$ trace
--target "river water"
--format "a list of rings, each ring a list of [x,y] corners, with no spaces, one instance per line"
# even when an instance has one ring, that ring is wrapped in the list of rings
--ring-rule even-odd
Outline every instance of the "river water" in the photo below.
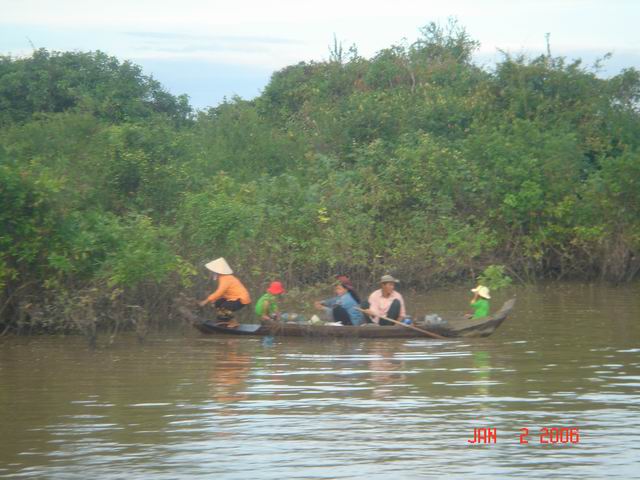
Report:
[[[90,351],[81,337],[12,337],[0,339],[0,478],[117,478],[316,479],[476,477],[497,478],[640,478],[640,284],[614,288],[598,285],[558,283],[511,289],[518,299],[513,315],[489,338],[440,341],[421,339],[312,340],[289,338],[234,338],[202,335],[189,329],[152,336],[143,346],[123,335],[112,346]],[[451,313],[465,309],[469,292],[463,288],[407,296],[410,311]],[[470,444],[475,429],[495,428],[495,443]],[[504,293],[493,300],[494,309],[507,297]]]

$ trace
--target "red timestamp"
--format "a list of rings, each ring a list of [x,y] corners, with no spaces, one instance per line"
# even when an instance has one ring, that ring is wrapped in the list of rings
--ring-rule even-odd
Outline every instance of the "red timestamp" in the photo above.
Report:
[[[574,427],[541,427],[539,434],[539,444],[576,444],[580,442],[580,436],[579,429]],[[528,444],[529,429],[525,427],[520,429],[521,432],[520,437],[520,444]]]
[[[579,428],[573,427],[542,427],[538,434],[539,444],[575,444],[580,443],[580,435]],[[474,428],[473,437],[466,441],[470,444],[493,444],[497,443],[498,433],[496,428]],[[519,444],[529,444],[529,440],[530,432],[529,428],[524,427],[520,429]]]

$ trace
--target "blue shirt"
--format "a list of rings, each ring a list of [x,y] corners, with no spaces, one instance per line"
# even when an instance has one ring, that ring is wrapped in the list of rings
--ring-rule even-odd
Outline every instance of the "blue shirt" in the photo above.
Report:
[[[337,305],[342,306],[347,312],[353,325],[357,326],[364,322],[363,314],[357,309],[360,305],[348,291],[345,294],[327,299],[320,302],[324,306],[331,308]]]

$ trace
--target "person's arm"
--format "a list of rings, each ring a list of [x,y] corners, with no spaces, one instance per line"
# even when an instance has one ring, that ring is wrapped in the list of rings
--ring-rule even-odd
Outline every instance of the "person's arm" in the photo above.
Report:
[[[323,310],[326,308],[326,304],[327,300],[322,300],[320,301],[315,301],[314,304],[315,308],[319,310]]]
[[[379,317],[381,314],[379,306],[377,297],[373,291],[368,298],[369,308],[364,311],[365,314],[369,316],[371,321],[376,324],[379,323]]]
[[[338,297],[331,297],[333,298],[325,299],[320,301],[316,301],[315,303],[315,307],[320,310],[324,310],[324,309],[333,307],[337,302]]]
[[[227,282],[224,277],[218,277],[218,288],[210,295],[205,299],[203,301],[199,302],[200,306],[205,306],[206,304],[214,302],[223,296],[227,288]]]
[[[476,292],[475,292],[473,297],[471,301],[470,300],[470,305],[472,305],[478,300],[479,294]]]
[[[264,320],[271,320],[271,318],[269,315],[270,305],[269,300],[265,299],[262,304],[262,317],[260,317]]]
[[[473,297],[471,301],[470,300],[470,305],[473,307],[476,301],[478,300],[479,296],[477,292],[475,292]],[[475,314],[475,309],[473,309],[473,311],[469,313],[464,314],[464,317],[467,318],[472,318]]]
[[[367,300],[367,301],[362,302],[361,307],[360,305],[359,309],[361,312],[369,317],[373,316],[374,314],[371,308],[372,300],[372,295],[374,294],[370,294],[370,295]]]

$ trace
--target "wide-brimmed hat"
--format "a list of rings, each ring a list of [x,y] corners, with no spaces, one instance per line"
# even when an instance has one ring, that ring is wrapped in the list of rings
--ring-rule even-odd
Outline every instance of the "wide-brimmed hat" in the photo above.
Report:
[[[489,299],[491,298],[490,294],[490,290],[486,286],[479,285],[475,288],[470,290],[472,291],[470,292],[476,293],[480,296],[484,298]]]
[[[286,291],[283,286],[281,282],[277,281],[272,281],[267,290],[267,292],[273,295],[277,295],[281,294],[286,293]]]
[[[206,264],[205,267],[209,270],[215,273],[220,274],[232,274],[233,271],[224,258],[220,256],[220,258],[214,260]]]
[[[399,283],[399,280],[390,275],[383,275],[380,279],[380,283],[389,283],[391,282],[395,283]]]

